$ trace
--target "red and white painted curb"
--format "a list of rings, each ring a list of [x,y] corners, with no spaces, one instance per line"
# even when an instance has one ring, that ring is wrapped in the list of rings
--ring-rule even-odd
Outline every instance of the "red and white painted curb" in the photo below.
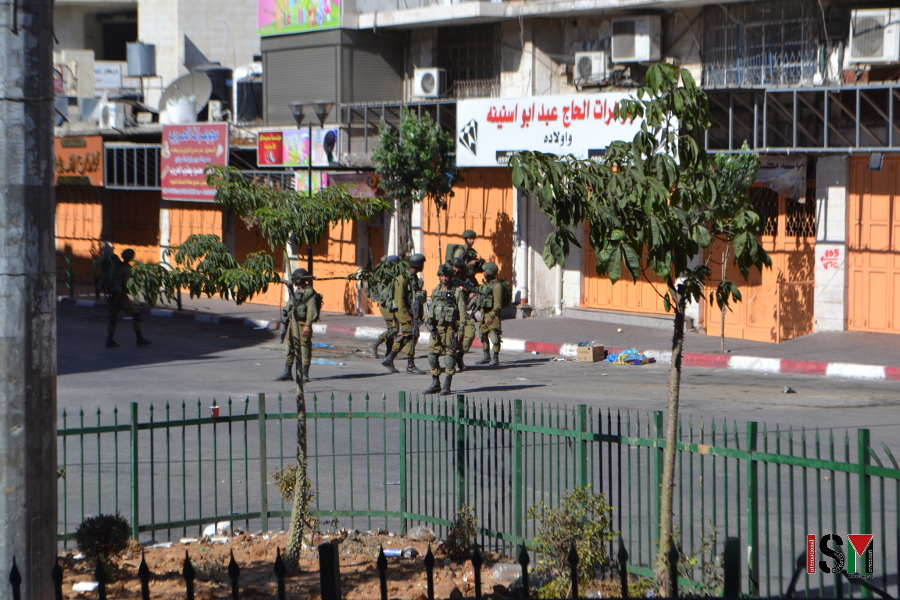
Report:
[[[833,362],[804,361],[800,360],[687,352],[683,354],[682,366],[729,369],[743,371],[778,374],[795,374],[873,380],[889,380],[900,381],[900,366],[880,366]],[[140,312],[156,317],[192,320],[205,323],[245,325],[259,329],[277,330],[282,326],[280,321],[261,320],[164,309],[151,309],[140,307]],[[543,342],[504,338],[502,350],[572,357],[577,356],[577,344]],[[384,330],[374,327],[339,325],[318,323],[313,326],[314,332],[323,335],[345,335],[368,340],[377,338]],[[91,308],[106,308],[106,304],[102,302],[64,297],[59,297],[59,303]],[[644,354],[660,363],[671,363],[671,351],[642,350]],[[421,330],[419,342],[426,343],[431,339],[427,330]],[[608,353],[618,353],[626,348],[606,347]],[[476,339],[472,347],[481,348],[480,340]]]

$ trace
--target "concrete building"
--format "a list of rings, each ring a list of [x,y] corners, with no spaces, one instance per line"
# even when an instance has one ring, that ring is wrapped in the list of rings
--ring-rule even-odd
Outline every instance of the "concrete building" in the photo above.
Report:
[[[724,316],[727,335],[775,342],[815,331],[850,330],[900,333],[900,212],[896,207],[900,94],[900,11],[881,1],[795,0],[716,1],[704,0],[511,0],[498,2],[433,0],[258,0],[257,17],[228,18],[217,5],[207,21],[204,2],[134,5],[140,40],[157,44],[158,70],[169,78],[188,71],[192,55],[238,67],[258,50],[262,57],[262,125],[239,131],[296,127],[291,105],[326,100],[334,104],[325,124],[341,129],[339,159],[328,171],[369,173],[380,121],[397,124],[402,106],[429,115],[460,139],[469,121],[460,116],[490,98],[499,110],[512,101],[557,102],[603,101],[640,84],[649,63],[662,59],[689,69],[707,92],[715,123],[703,140],[708,152],[739,152],[743,142],[764,156],[766,170],[750,194],[767,219],[762,242],[773,258],[773,268],[741,284],[744,300]],[[532,199],[516,192],[502,161],[475,161],[459,150],[459,163],[468,167],[449,209],[437,216],[429,206],[418,206],[413,218],[415,245],[435,264],[440,261],[437,218],[444,236],[472,228],[481,236],[475,248],[501,266],[501,276],[511,280],[523,315],[531,312],[671,326],[659,296],[660,281],[611,284],[595,274],[593,250],[573,251],[565,270],[545,268],[541,256],[549,224]],[[389,215],[336,232],[319,251],[331,274],[339,274],[396,249],[394,222]],[[239,238],[227,216],[210,216],[214,207],[191,207],[161,199],[157,249],[210,222],[229,240]],[[76,34],[58,34],[59,40],[104,53],[102,21]],[[694,325],[718,334],[724,315],[703,302],[692,308]],[[366,310],[365,301],[350,301],[351,291],[335,289],[333,295],[344,299],[331,310]],[[89,20],[79,2],[60,3],[72,21]],[[243,154],[248,171],[257,166],[253,148]],[[546,149],[518,141],[508,151]],[[498,131],[481,128],[479,146]],[[428,270],[426,286],[437,278]]]

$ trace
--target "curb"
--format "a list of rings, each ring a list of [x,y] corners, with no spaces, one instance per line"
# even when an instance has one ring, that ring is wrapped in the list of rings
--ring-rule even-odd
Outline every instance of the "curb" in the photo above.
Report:
[[[682,361],[683,366],[726,369],[764,373],[794,374],[869,380],[887,380],[900,381],[900,366],[880,366],[835,362],[825,362],[745,356],[685,352]],[[205,313],[140,307],[139,312],[156,317],[182,319],[206,323],[242,325],[259,329],[279,330],[281,326],[281,321],[262,320],[212,315]],[[532,341],[517,339],[503,339],[503,350],[510,351],[556,355],[564,357],[575,357],[577,353],[577,344]],[[313,331],[321,335],[344,335],[368,340],[377,338],[384,330],[374,327],[334,325],[318,323],[313,325]],[[59,297],[57,303],[89,308],[106,308],[106,302]],[[671,351],[643,350],[644,354],[660,363],[671,363]],[[419,343],[430,341],[430,333],[424,330],[420,334]],[[619,353],[626,348],[606,347],[607,353]],[[476,337],[472,348],[481,348],[480,340]]]

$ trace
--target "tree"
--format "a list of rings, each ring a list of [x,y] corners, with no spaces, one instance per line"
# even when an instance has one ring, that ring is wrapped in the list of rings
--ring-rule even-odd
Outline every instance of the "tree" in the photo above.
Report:
[[[315,195],[305,196],[290,190],[281,190],[247,181],[242,172],[235,168],[209,165],[207,169],[207,182],[217,188],[216,201],[227,206],[250,227],[257,226],[273,250],[277,247],[286,248],[292,237],[307,244],[316,244],[333,224],[361,218],[370,218],[380,211],[390,209],[390,204],[384,200],[376,198],[355,199],[345,189],[340,187],[320,189]],[[291,519],[284,557],[286,565],[292,572],[298,571],[304,525],[308,519],[310,502],[312,495],[307,462],[307,421],[303,377],[297,377],[296,398],[297,420],[297,466]],[[285,251],[286,268],[290,271],[289,256]]]
[[[291,239],[306,244],[316,244],[331,226],[346,221],[370,218],[380,211],[392,209],[390,203],[378,198],[355,199],[343,188],[324,188],[309,196],[247,180],[241,171],[232,167],[208,165],[206,169],[208,183],[217,189],[215,201],[228,207],[251,228],[258,227],[274,253],[277,247],[284,249],[284,260],[288,278],[291,270],[288,246]],[[175,266],[164,261],[155,265],[135,264],[129,284],[131,292],[153,305],[161,294],[172,300],[178,289],[187,288],[192,297],[219,295],[226,299],[233,299],[239,304],[252,298],[254,294],[265,291],[270,283],[280,282],[272,256],[264,252],[250,254],[242,263],[238,263],[218,237],[213,235],[193,235],[180,245],[166,251],[164,258],[174,255]],[[297,465],[291,521],[284,559],[291,572],[298,570],[304,524],[307,520],[312,493],[307,468],[307,429],[305,395],[302,377],[298,377],[296,392],[297,422]]]
[[[455,163],[455,146],[453,138],[445,132],[426,114],[420,119],[411,111],[402,109],[399,131],[382,121],[379,130],[379,144],[371,155],[381,180],[380,186],[398,205],[398,252],[403,259],[414,252],[411,230],[411,213],[413,204],[427,198],[435,202],[438,218],[438,245],[440,253],[440,211],[447,208],[447,200],[454,195],[451,187],[460,180],[460,172]]]
[[[755,182],[757,173],[760,167],[760,159],[758,153],[750,152],[748,144],[745,140],[739,154],[728,154],[720,153],[716,155],[715,162],[718,172],[718,180],[719,192],[723,203],[731,205],[732,209],[723,211],[726,215],[748,202],[748,189]],[[727,264],[731,247],[730,242],[732,235],[730,221],[714,223],[718,238],[725,240],[721,265],[721,278],[725,280]],[[725,321],[727,306],[723,305],[721,311],[720,352],[725,353]]]
[[[667,581],[667,552],[673,540],[673,488],[686,303],[702,299],[711,271],[698,257],[713,242],[713,232],[727,230],[734,261],[745,279],[752,267],[771,266],[771,260],[757,240],[765,221],[750,203],[724,201],[708,157],[697,141],[711,124],[706,95],[699,89],[688,71],[661,62],[647,69],[646,85],[635,90],[635,99],[620,102],[614,111],[616,119],[641,119],[641,128],[631,142],[615,141],[598,162],[526,151],[510,158],[514,186],[535,195],[539,207],[548,216],[554,229],[545,242],[544,259],[547,266],[564,265],[571,243],[579,245],[574,231],[585,220],[589,226],[589,240],[597,255],[596,272],[618,282],[624,268],[633,281],[652,273],[667,283],[663,301],[667,311],[675,312],[667,406],[668,415],[660,503],[659,551],[657,557],[657,577],[661,595],[674,595],[676,583]],[[708,296],[721,307],[742,299],[737,285],[725,279]]]

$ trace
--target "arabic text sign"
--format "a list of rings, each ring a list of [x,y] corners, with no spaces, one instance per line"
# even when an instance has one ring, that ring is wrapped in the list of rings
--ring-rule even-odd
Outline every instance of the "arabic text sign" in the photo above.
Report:
[[[228,165],[228,123],[205,124],[164,125],[160,156],[162,198],[168,200],[213,202],[216,190],[207,185],[204,170],[207,164]]]
[[[103,174],[103,162],[102,158],[103,144],[101,136],[89,136],[85,137],[54,138],[56,169],[56,185],[83,185],[100,186],[104,185]]]
[[[761,165],[756,177],[756,182],[761,183],[779,194],[805,204],[806,194],[806,180],[807,164],[805,155],[780,156],[776,155],[762,155],[760,159]]]
[[[122,86],[122,80],[123,74],[121,62],[105,61],[95,61],[94,66],[95,89],[100,90],[106,89],[109,90],[119,90]]]
[[[614,109],[619,102],[630,97],[622,92],[585,95],[542,96],[529,98],[485,99],[460,100],[457,105],[457,160],[460,167],[501,166],[506,164],[510,155],[520,151],[538,151],[563,155],[572,154],[581,159],[599,155],[613,140],[631,141],[640,128],[640,121],[621,122],[614,119]]]
[[[288,167],[303,167],[308,166],[309,146],[308,131],[305,127],[301,129],[267,130],[258,132],[257,143],[257,156],[258,166],[263,167],[283,166]],[[339,128],[330,129],[313,129],[312,160],[312,165],[318,167],[333,165],[339,155]]]

